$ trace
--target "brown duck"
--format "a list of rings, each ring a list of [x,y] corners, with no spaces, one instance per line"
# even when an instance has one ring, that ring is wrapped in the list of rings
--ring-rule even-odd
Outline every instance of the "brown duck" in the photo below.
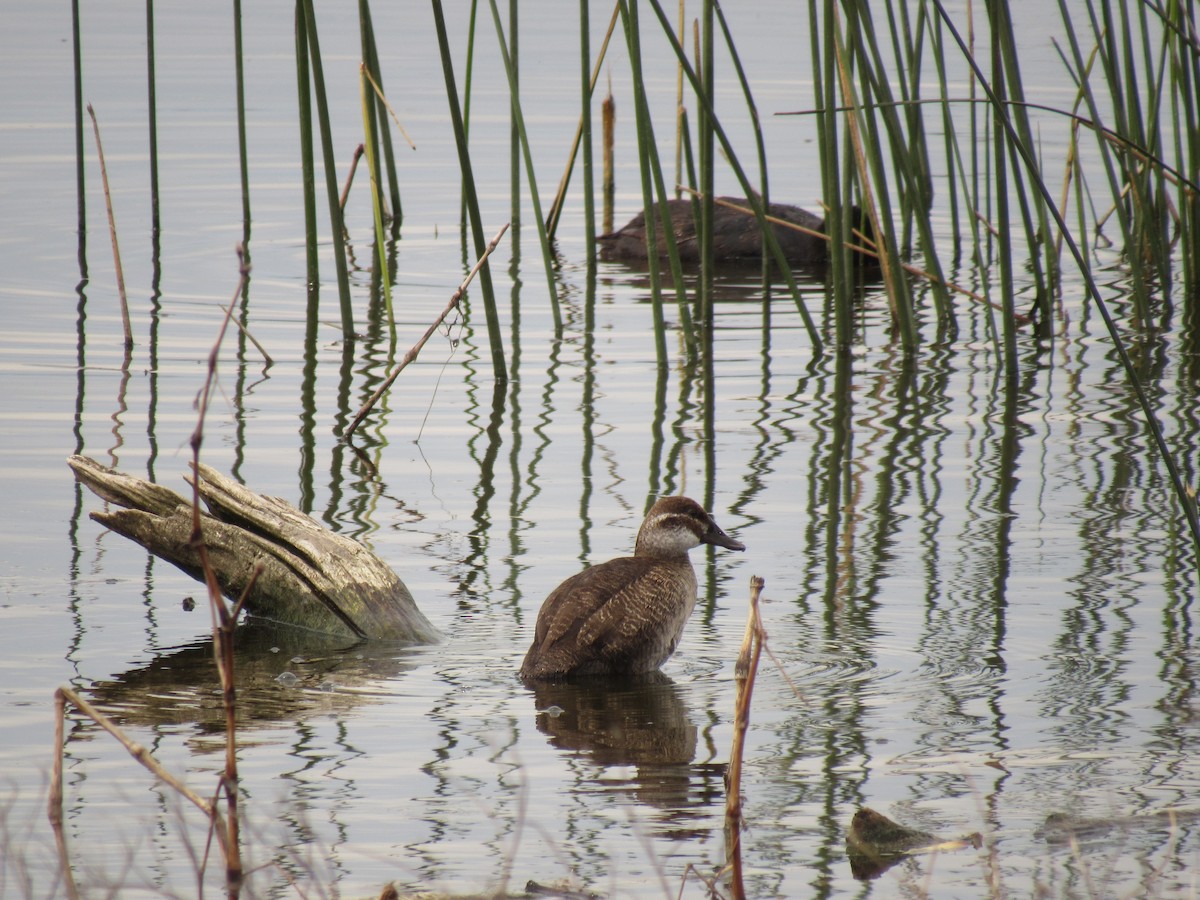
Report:
[[[822,234],[811,234],[773,223],[771,227],[789,264],[812,265],[828,262],[828,241],[822,236],[825,225],[824,218],[797,206],[769,203],[766,212],[770,216]],[[762,253],[761,233],[755,216],[717,203],[713,208],[713,257],[718,260],[759,259]],[[597,237],[601,258],[612,261],[634,261],[647,259],[644,211],[639,213],[619,230]],[[699,260],[697,236],[691,199],[673,199],[668,202],[673,230],[681,261],[693,263]],[[665,237],[659,228],[657,232],[658,257],[667,257]],[[720,201],[748,209],[750,205],[744,198],[720,197]]]
[[[635,675],[655,671],[673,652],[697,600],[697,582],[687,551],[703,543],[744,551],[744,545],[723,532],[700,504],[681,495],[659,499],[650,510],[638,532],[633,556],[614,559],[586,569],[566,580],[546,598],[539,613],[533,642],[519,672],[524,680],[558,679],[579,675]]]

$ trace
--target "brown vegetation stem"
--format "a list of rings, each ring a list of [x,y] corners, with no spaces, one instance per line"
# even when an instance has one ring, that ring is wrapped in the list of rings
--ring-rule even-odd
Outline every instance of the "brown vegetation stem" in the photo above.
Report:
[[[96,143],[108,219],[110,236],[114,260],[115,276],[120,302],[126,349],[130,350],[133,346],[131,323],[125,286],[109,183],[98,123],[92,106],[89,102],[86,108],[91,119]],[[130,357],[126,354],[126,367]]]
[[[353,152],[350,167],[339,200],[339,205],[344,213],[348,197],[356,172],[358,164],[365,152],[365,144],[359,143]]]
[[[52,770],[47,812],[55,838],[56,847],[59,859],[59,866],[69,900],[77,900],[79,894],[70,861],[65,832],[63,828],[63,759],[65,743],[64,731],[66,696],[63,689],[55,691],[55,731]]]
[[[725,817],[726,859],[731,876],[730,887],[733,900],[745,900],[740,846],[740,835],[742,826],[741,779],[745,739],[749,723],[750,707],[754,684],[763,645],[764,634],[758,612],[760,596],[766,581],[757,575],[750,578],[750,604],[746,628],[734,673],[736,688],[734,727],[729,765],[726,775],[727,795]]]
[[[494,250],[509,227],[509,223],[505,223],[497,233],[453,295],[445,308],[429,327],[421,338],[405,355],[397,366],[358,411],[344,433],[344,437],[349,440],[370,411],[383,395],[389,389],[403,369],[417,358],[421,350],[447,316],[456,308],[470,283]]]
[[[233,629],[236,620],[227,608],[214,570],[209,559],[201,528],[199,467],[204,425],[216,377],[219,352],[238,298],[244,289],[250,271],[243,247],[239,244],[237,251],[239,262],[239,279],[214,343],[209,353],[206,377],[197,402],[198,420],[191,438],[193,471],[192,531],[189,542],[195,547],[204,575],[212,620],[215,660],[221,685],[226,718],[226,764],[218,793],[224,792],[229,812],[228,823],[222,842],[226,865],[226,884],[231,896],[239,891],[243,873],[240,855],[236,742],[236,692],[234,680]],[[215,800],[211,808],[216,811]]]

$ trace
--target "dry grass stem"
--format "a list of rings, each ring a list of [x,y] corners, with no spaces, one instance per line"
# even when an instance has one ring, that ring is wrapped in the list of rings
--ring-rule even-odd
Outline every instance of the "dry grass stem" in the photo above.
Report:
[[[232,320],[242,334],[249,340],[262,356],[265,364],[269,367],[274,364],[274,360],[265,348],[254,336],[239,319],[233,318]],[[231,302],[230,307],[220,307],[227,315],[231,315],[231,310],[233,305]]]
[[[736,689],[734,727],[729,766],[726,775],[726,798],[725,827],[727,867],[730,874],[730,889],[733,900],[744,900],[745,896],[742,868],[740,839],[742,824],[741,779],[745,739],[748,728],[752,693],[765,636],[759,615],[759,600],[766,581],[757,575],[750,578],[750,602],[746,628],[734,673]]]
[[[395,111],[386,98],[383,92],[364,64],[362,70],[377,96],[393,119],[399,132],[411,149],[415,151],[417,147],[402,125]]]
[[[126,350],[133,348],[133,341],[130,316],[119,247],[106,164],[97,119],[90,102],[86,107],[92,122],[100,168],[114,261],[115,277],[119,295]],[[126,360],[128,365],[128,354]]]

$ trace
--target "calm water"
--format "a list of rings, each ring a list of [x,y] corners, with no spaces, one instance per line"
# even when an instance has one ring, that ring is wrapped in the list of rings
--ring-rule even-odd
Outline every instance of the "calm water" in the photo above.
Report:
[[[438,333],[364,428],[361,459],[333,435],[445,304],[466,269],[458,221],[458,176],[428,10],[375,9],[389,95],[418,149],[400,154],[406,218],[395,249],[398,338],[394,354],[370,304],[371,216],[359,181],[348,214],[359,341],[342,341],[331,257],[322,255],[322,321],[308,342],[290,3],[261,3],[245,9],[253,264],[245,323],[276,360],[271,368],[235,333],[225,341],[203,459],[357,537],[394,565],[447,640],[433,648],[345,648],[253,628],[242,643],[242,766],[252,895],[369,896],[388,883],[460,893],[563,881],[616,897],[694,895],[723,861],[723,774],[732,736],[733,664],[744,626],[750,575],[767,579],[763,611],[771,651],[759,674],[745,768],[745,861],[753,897],[1196,896],[1200,845],[1194,820],[1164,815],[1200,796],[1195,555],[1100,321],[1069,284],[1052,348],[1027,340],[1015,389],[998,379],[984,310],[964,311],[960,339],[907,362],[888,338],[886,298],[868,290],[859,302],[860,343],[850,358],[814,357],[792,299],[763,295],[751,275],[722,278],[712,377],[688,363],[675,331],[660,373],[644,275],[603,263],[589,291],[578,192],[560,229],[562,334],[556,335],[531,213],[500,249],[495,266],[511,379],[495,385],[479,308]],[[74,485],[63,459],[74,451],[181,489],[207,356],[237,276],[232,247],[242,236],[229,8],[205,3],[156,7],[160,246],[152,243],[142,3],[84,9],[84,92],[101,123],[137,346],[126,370],[101,183],[90,129],[86,135],[86,235],[78,239],[69,9],[62,4],[2,15],[0,113],[0,358],[4,516],[0,611],[0,894],[45,897],[60,891],[44,808],[56,685],[75,685],[202,794],[224,761],[205,610],[183,610],[197,583],[87,519],[100,502]],[[543,596],[582,565],[628,552],[648,498],[676,491],[701,498],[748,552],[695,553],[702,601],[663,683],[625,691],[525,690],[514,676]],[[70,715],[65,809],[73,859],[88,895],[193,895],[204,824],[93,724]],[[575,126],[576,15],[557,4],[523,3],[520,57],[541,190],[553,191]],[[769,17],[761,4],[731,16],[764,112],[809,106],[806,24],[790,4]],[[844,850],[845,825],[862,804],[947,838],[981,831],[984,847],[910,860],[866,884],[853,878]],[[509,218],[508,116],[489,18],[484,9],[471,141],[490,234]],[[355,7],[322,4],[320,26],[342,179],[359,135]],[[1175,446],[1197,447],[1197,362],[1170,336],[1137,352]],[[820,187],[807,119],[767,118],[775,197],[815,206]],[[611,70],[619,106],[618,219],[640,205],[625,68],[617,46]],[[1075,846],[1048,840],[1041,826],[1053,811],[1117,821]],[[674,75],[656,47],[649,82],[655,103],[670,111]],[[1052,85],[1062,81],[1041,26],[1029,37]],[[1118,260],[1101,258],[1113,299],[1123,290]],[[734,131],[743,135],[733,89],[724,99]],[[804,292],[822,318],[823,288],[810,282]]]

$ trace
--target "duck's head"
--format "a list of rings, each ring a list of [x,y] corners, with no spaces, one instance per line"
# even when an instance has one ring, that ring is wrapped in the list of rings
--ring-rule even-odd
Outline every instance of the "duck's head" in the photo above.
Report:
[[[744,552],[746,546],[730,537],[716,524],[712,516],[697,501],[681,496],[672,496],[659,499],[650,510],[639,530],[635,548],[635,556],[676,556],[704,543]]]

